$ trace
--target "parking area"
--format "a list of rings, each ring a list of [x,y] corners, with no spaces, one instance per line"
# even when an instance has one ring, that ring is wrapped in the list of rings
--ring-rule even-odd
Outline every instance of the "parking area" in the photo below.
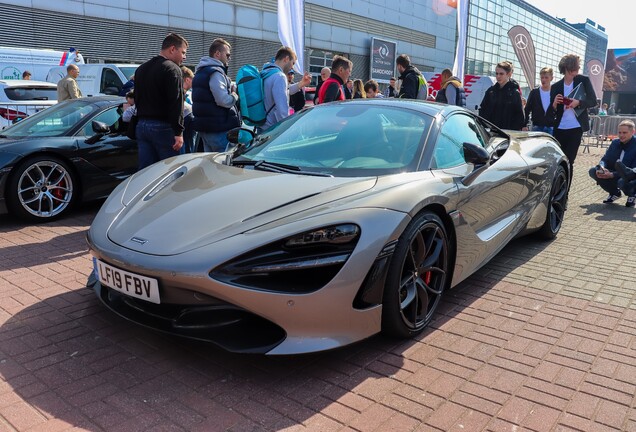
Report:
[[[61,221],[33,227],[0,215],[0,431],[147,431],[524,431],[636,431],[636,210],[624,207],[624,198],[611,206],[600,203],[606,194],[587,177],[587,168],[596,164],[605,149],[591,145],[588,153],[579,152],[566,220],[558,239],[549,243],[527,238],[515,240],[483,269],[447,294],[432,327],[415,339],[400,341],[378,336],[346,348],[326,353],[280,358],[229,354],[202,343],[177,339],[130,324],[105,309],[84,285],[93,266],[83,237],[100,205],[87,205]]]

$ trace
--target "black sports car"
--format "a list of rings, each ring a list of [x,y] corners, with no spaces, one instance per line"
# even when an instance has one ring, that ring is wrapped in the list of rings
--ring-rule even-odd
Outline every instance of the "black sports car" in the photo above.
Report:
[[[40,222],[48,221],[63,215],[78,201],[87,201],[106,197],[122,181],[137,170],[137,143],[126,136],[126,125],[121,118],[124,98],[109,96],[100,96],[65,101],[27,118],[1,132],[0,137],[0,213],[11,213],[24,220]]]

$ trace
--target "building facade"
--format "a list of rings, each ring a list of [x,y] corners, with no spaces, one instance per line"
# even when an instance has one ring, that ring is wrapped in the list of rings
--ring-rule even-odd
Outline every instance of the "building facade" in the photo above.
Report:
[[[186,64],[193,67],[206,52],[213,38],[223,37],[233,45],[229,74],[233,77],[240,66],[247,63],[260,65],[269,60],[281,45],[278,38],[277,0],[135,0],[59,0],[34,2],[29,0],[11,0],[0,3],[0,25],[9,31],[0,32],[0,46],[7,46],[66,50],[71,46],[76,47],[90,62],[127,62],[140,63],[158,53],[161,41],[169,31],[173,31],[183,35],[190,43]],[[414,0],[395,2],[388,0],[353,0],[346,2],[330,0],[306,0],[305,5],[305,68],[317,75],[323,65],[329,65],[334,54],[343,54],[354,62],[353,77],[365,80],[369,77],[371,37],[397,42],[397,53],[408,53],[414,64],[424,71],[440,70],[453,65],[456,33],[456,10],[439,0]]]
[[[561,78],[558,69],[558,63],[563,55],[573,53],[585,58],[587,40],[586,36],[568,24],[547,14],[522,0],[470,0],[469,9],[468,33],[465,72],[469,74],[494,76],[496,64],[504,60],[510,60],[515,66],[513,78],[518,81],[525,95],[531,90],[521,69],[507,32],[512,26],[520,25],[526,28],[532,37],[536,52],[536,80],[537,84],[540,69],[547,66],[554,68],[556,81]]]

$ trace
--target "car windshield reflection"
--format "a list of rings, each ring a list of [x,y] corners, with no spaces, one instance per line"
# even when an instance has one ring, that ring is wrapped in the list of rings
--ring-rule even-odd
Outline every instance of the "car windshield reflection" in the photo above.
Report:
[[[65,102],[55,105],[29,117],[2,131],[2,134],[7,137],[26,137],[24,136],[46,137],[65,136],[86,116],[94,110],[94,105],[89,102],[78,100]]]
[[[287,164],[317,171],[334,171],[351,169],[366,170],[402,171],[416,164],[422,143],[432,122],[432,118],[422,113],[398,107],[372,106],[371,104],[348,102],[306,110],[275,125],[255,140],[254,146],[241,155],[241,160],[264,160],[269,162]]]

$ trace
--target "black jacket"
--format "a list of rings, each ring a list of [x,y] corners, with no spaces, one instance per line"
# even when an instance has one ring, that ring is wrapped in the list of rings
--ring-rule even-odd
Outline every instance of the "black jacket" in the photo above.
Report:
[[[519,130],[523,128],[525,121],[521,99],[521,96],[518,90],[518,86],[513,81],[508,81],[502,88],[497,82],[486,91],[481,103],[479,110],[479,115],[502,129]]]
[[[182,135],[183,129],[183,108],[184,96],[182,72],[177,64],[159,55],[152,58],[138,67],[135,73],[135,102],[138,118],[154,119],[164,121],[170,124],[176,136]]]
[[[527,126],[531,117],[533,126],[537,126],[552,127],[554,119],[545,114],[549,111],[544,111],[540,93],[540,88],[535,88],[530,91],[524,112],[525,112],[525,126]]]
[[[289,103],[291,108],[293,108],[294,112],[297,112],[303,109],[305,105],[305,93],[302,89],[297,92],[289,96]]]
[[[577,119],[582,127],[582,131],[586,133],[590,128],[589,116],[587,110],[588,108],[596,106],[597,102],[595,92],[590,80],[587,76],[581,75],[575,75],[573,87],[574,89],[578,84],[583,83],[586,95],[585,99],[580,101],[579,107],[583,108],[582,112],[578,115]],[[553,104],[554,100],[558,94],[564,95],[564,78],[552,85],[551,90],[550,106],[546,114],[554,119],[554,127],[558,128],[562,118],[564,110],[564,105],[562,104],[557,105],[557,109],[554,111]]]
[[[418,69],[411,65],[407,67],[399,78],[402,82],[398,96],[399,98],[416,99],[418,94],[419,86],[419,80],[418,78],[421,73]]]

